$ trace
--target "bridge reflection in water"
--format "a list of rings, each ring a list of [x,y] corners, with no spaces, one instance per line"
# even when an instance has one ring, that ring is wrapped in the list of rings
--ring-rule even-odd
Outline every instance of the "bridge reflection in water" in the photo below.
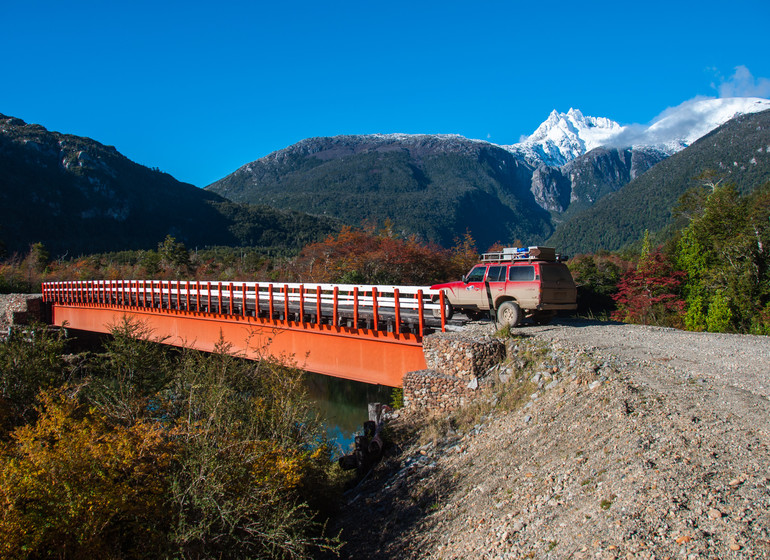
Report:
[[[101,281],[49,282],[42,285],[44,301],[51,305],[53,324],[94,332],[107,333],[126,316],[147,325],[166,344],[212,351],[221,338],[229,343],[233,351],[248,358],[258,359],[267,355],[279,358],[292,357],[297,366],[308,371],[374,384],[398,387],[405,372],[426,369],[421,338],[432,331],[445,329],[446,318],[443,294],[426,287],[353,285],[176,281],[142,280],[109,280]]]

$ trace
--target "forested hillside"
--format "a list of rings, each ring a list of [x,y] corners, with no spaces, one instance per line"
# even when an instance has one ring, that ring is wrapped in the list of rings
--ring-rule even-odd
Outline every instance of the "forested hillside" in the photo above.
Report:
[[[656,165],[618,191],[600,200],[591,208],[559,226],[548,242],[570,253],[585,253],[600,250],[616,250],[641,238],[646,230],[666,236],[665,229],[676,226],[673,211],[679,198],[690,188],[710,182],[734,183],[740,193],[751,193],[770,178],[770,110],[759,113],[739,116],[700,139],[691,146]]]
[[[255,245],[272,248],[297,250],[306,243],[320,239],[338,228],[334,221],[267,208],[233,204],[214,194],[175,180],[169,175],[132,162],[114,148],[86,138],[52,132],[38,125],[27,124],[22,120],[0,115],[0,248],[7,253],[26,252],[32,243],[41,242],[55,255],[89,254],[103,251],[153,248],[168,235],[175,236],[189,246],[228,245],[234,246]]]
[[[244,166],[232,174],[206,188],[237,202],[261,203],[280,208],[288,208],[318,215],[331,215],[355,227],[367,222],[381,226],[388,220],[398,234],[416,234],[422,239],[449,247],[468,230],[484,249],[496,241],[511,242],[516,238],[536,242],[544,239],[551,233],[550,216],[537,204],[530,190],[532,169],[505,150],[487,143],[467,140],[459,137],[388,135],[372,135],[309,139]]]

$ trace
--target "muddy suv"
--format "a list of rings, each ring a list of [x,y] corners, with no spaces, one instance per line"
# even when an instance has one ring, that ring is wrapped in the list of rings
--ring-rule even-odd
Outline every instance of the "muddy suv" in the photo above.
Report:
[[[527,317],[539,324],[546,324],[559,310],[573,310],[577,308],[575,284],[569,270],[552,248],[542,247],[531,247],[523,249],[507,248],[498,253],[485,253],[481,261],[460,281],[436,285],[431,288],[443,291],[451,311],[462,312],[472,319],[478,319],[492,308],[500,325],[516,326]]]

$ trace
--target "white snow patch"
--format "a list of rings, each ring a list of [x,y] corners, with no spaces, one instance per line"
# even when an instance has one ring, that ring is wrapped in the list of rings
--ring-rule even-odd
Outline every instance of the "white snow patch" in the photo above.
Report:
[[[502,147],[521,157],[533,165],[545,164],[551,166],[561,166],[597,147],[634,148],[653,147],[671,154],[680,151],[729,120],[741,114],[747,114],[770,109],[770,100],[756,97],[734,97],[730,98],[697,98],[668,109],[659,115],[648,125],[635,124],[623,126],[608,118],[585,116],[578,110],[572,108],[566,113],[559,113],[554,110],[532,135],[515,144]]]

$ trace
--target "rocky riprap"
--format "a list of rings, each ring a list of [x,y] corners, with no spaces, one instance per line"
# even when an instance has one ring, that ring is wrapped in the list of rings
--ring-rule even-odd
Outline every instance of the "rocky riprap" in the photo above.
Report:
[[[449,410],[463,405],[473,399],[480,387],[496,364],[502,360],[505,354],[505,346],[498,340],[489,336],[469,337],[459,333],[447,333],[430,334],[423,339],[423,349],[428,369],[406,373],[403,379],[404,404],[407,408],[424,411],[431,410]]]
[[[343,530],[344,558],[643,558],[770,558],[770,404],[763,390],[770,375],[770,365],[762,358],[770,349],[770,338],[717,335],[691,339],[675,330],[643,327],[573,323],[551,327],[525,327],[506,342],[507,358],[490,373],[490,382],[477,401],[454,412],[419,418],[403,413],[387,427],[394,444],[392,452],[359,486],[349,492],[335,526]],[[746,371],[730,374],[734,353],[745,353]],[[488,323],[470,325],[466,334],[491,334]],[[720,373],[719,354],[724,355],[724,372]]]

